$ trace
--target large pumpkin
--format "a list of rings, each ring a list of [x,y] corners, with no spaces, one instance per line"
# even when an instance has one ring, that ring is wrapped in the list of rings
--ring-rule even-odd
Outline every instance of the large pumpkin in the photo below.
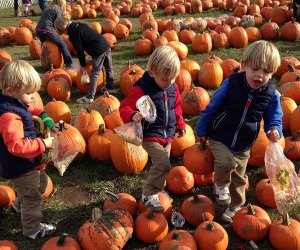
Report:
[[[145,166],[148,160],[148,155],[146,151],[144,150],[142,146],[137,146],[132,144],[125,141],[119,136],[116,135],[113,139],[111,143],[110,150],[111,158],[114,166],[120,173],[131,175],[140,172]]]
[[[194,178],[192,173],[187,170],[184,166],[174,166],[176,167],[172,168],[167,176],[166,181],[166,186],[169,191],[176,194],[185,194],[189,192],[194,186]]]
[[[186,124],[186,133],[181,137],[179,137],[176,133],[171,144],[171,156],[174,157],[183,157],[185,150],[189,147],[195,144],[195,137],[194,132],[190,125]]]
[[[110,113],[110,111],[112,112],[119,109],[120,105],[120,101],[115,97],[116,96],[110,95],[108,91],[105,91],[104,94],[95,99],[93,103],[91,105],[91,109],[97,111],[104,117]]]
[[[159,246],[159,250],[163,250],[180,249],[185,250],[183,249],[190,250],[197,250],[197,247],[196,242],[192,234],[187,231],[183,230],[176,230],[176,229],[171,232],[166,235],[166,236],[161,242]]]
[[[94,208],[92,212],[92,219],[83,224],[80,228],[78,234],[78,238],[81,246],[84,250],[95,249],[102,249],[111,250],[122,249],[127,242],[132,236],[134,224],[132,217],[129,212],[123,209],[119,208],[114,208],[106,210],[102,213],[100,209]]]
[[[64,64],[64,60],[62,56],[61,52],[57,45],[50,41],[46,40],[43,44],[42,46],[41,57],[41,63],[44,70],[51,70],[51,66],[52,64],[54,68],[62,68]]]
[[[219,87],[222,82],[223,78],[223,72],[222,68],[218,62],[210,61],[202,64],[198,76],[198,81],[201,87],[211,89],[215,89]]]
[[[45,112],[57,123],[61,120],[62,120],[66,123],[71,123],[71,111],[69,107],[66,103],[62,101],[58,101],[54,99],[51,100],[53,101],[48,102],[44,107]]]

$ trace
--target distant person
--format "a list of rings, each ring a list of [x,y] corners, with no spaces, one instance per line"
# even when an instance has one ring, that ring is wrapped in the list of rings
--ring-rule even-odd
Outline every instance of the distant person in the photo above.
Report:
[[[54,22],[57,17],[66,14],[66,1],[64,0],[53,0],[52,5],[44,10],[40,19],[36,27],[36,32],[42,44],[44,41],[48,40],[56,44],[60,50],[62,54],[66,68],[68,69],[72,68],[73,62],[71,54],[70,54],[65,43],[61,38],[54,27]]]
[[[22,3],[24,7],[24,12],[23,10],[24,16],[26,16],[27,17],[29,13],[33,16],[35,16],[35,12],[33,8],[32,7],[32,0],[22,0]]]
[[[294,0],[293,3],[293,15],[294,19],[298,22],[300,22],[300,0]]]
[[[64,33],[69,35],[69,39],[73,46],[75,50],[81,66],[81,73],[85,70],[86,63],[85,52],[92,57],[92,68],[88,91],[86,95],[78,99],[77,98],[77,102],[83,104],[88,103],[92,103],[94,100],[97,88],[98,82],[99,77],[103,66],[106,72],[106,84],[104,89],[113,94],[114,90],[113,81],[114,81],[113,74],[113,68],[111,50],[110,46],[106,39],[101,35],[92,29],[86,23],[73,22],[65,16],[60,16],[55,21],[55,26],[59,34],[60,33]]]
[[[16,213],[20,213],[23,232],[24,236],[30,239],[34,239],[55,233],[56,227],[50,224],[41,223],[42,219],[41,205],[42,201],[42,194],[46,189],[48,178],[44,170],[46,164],[41,164],[40,159],[41,154],[47,149],[53,148],[54,144],[54,137],[50,137],[46,139],[38,138],[32,116],[34,115],[38,116],[43,120],[45,127],[54,128],[55,124],[53,120],[46,114],[42,108],[30,108],[30,104],[35,101],[35,94],[40,88],[41,84],[41,80],[38,73],[30,64],[22,60],[6,63],[0,72],[0,87],[1,91],[0,96],[0,177],[10,180],[17,195],[11,206],[11,210]]]
[[[22,16],[21,11],[19,9],[19,5],[18,0],[14,0],[14,16],[17,17]]]
[[[122,101],[119,109],[121,117],[124,123],[132,122],[137,123],[141,122],[143,127],[143,138],[142,147],[146,150],[150,157],[152,162],[147,179],[144,185],[141,199],[145,206],[152,209],[155,212],[163,212],[164,209],[158,195],[159,191],[163,193],[167,176],[171,169],[170,157],[171,143],[176,133],[178,137],[182,137],[185,133],[185,129],[186,125],[182,117],[181,98],[175,79],[178,75],[180,71],[180,61],[175,50],[168,46],[161,46],[156,48],[149,58],[146,71],[140,79],[136,82],[126,98]],[[144,95],[148,95],[156,106],[157,118],[152,124],[145,120],[142,114],[136,107],[137,100]]]
[[[246,169],[250,153],[250,148],[255,142],[259,132],[262,119],[265,133],[270,141],[275,142],[279,140],[282,135],[282,111],[280,103],[280,98],[271,79],[280,64],[280,56],[277,48],[271,43],[266,41],[260,40],[247,47],[241,58],[242,72],[234,74],[224,80],[221,86],[214,94],[210,102],[205,109],[201,111],[196,126],[196,130],[200,142],[206,142],[209,146],[214,158],[214,170],[215,174],[214,187],[215,198],[218,204],[226,208],[221,216],[221,220],[225,222],[231,222],[234,215],[246,202],[245,188],[247,181]]]

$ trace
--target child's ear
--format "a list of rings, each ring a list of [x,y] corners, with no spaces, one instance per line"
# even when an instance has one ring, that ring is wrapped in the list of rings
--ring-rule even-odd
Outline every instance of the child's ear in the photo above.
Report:
[[[12,96],[13,92],[13,88],[11,87],[6,87],[8,88],[4,88],[2,91],[3,94],[8,96]]]
[[[151,77],[154,77],[155,75],[153,71],[151,70],[149,70],[148,73]]]

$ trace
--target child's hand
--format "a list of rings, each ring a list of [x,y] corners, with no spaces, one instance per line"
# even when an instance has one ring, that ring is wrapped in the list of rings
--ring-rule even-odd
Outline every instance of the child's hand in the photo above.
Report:
[[[136,112],[132,117],[132,121],[136,123],[137,123],[141,122],[144,118],[142,114],[140,112]]]
[[[201,145],[205,146],[208,146],[209,144],[207,139],[206,136],[200,136],[198,137],[198,141]]]
[[[54,137],[48,137],[50,138],[43,139],[45,145],[47,149],[55,147],[54,146]]]
[[[277,142],[280,138],[280,136],[279,132],[275,129],[271,129],[266,133],[269,140],[273,142]]]
[[[186,130],[181,128],[179,129],[177,129],[176,132],[178,134],[177,137],[179,137],[179,138],[184,136],[186,134]]]

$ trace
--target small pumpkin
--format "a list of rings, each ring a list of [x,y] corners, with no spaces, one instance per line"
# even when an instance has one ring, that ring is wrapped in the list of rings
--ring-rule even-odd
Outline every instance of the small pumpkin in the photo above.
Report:
[[[0,185],[0,208],[3,207],[9,207],[16,198],[16,195],[13,189],[10,187],[6,185]]]
[[[159,246],[159,250],[165,250],[178,249],[197,250],[197,247],[196,242],[192,234],[185,230],[173,230],[172,232],[168,233],[164,239],[161,242]]]
[[[79,243],[67,234],[66,233],[63,233],[59,236],[57,236],[52,238],[48,240],[42,245],[41,250],[49,250],[47,249],[56,250],[79,250],[81,249]]]
[[[52,101],[48,102],[44,107],[45,112],[57,123],[61,120],[62,120],[66,123],[71,123],[71,111],[69,107],[65,102],[61,101],[57,101],[56,99],[52,99]]]
[[[0,240],[0,250],[18,250],[18,248],[14,242],[9,240]]]
[[[189,192],[194,186],[194,178],[192,173],[187,170],[184,166],[174,166],[170,171],[166,178],[166,186],[169,191],[176,194],[185,194]]]

